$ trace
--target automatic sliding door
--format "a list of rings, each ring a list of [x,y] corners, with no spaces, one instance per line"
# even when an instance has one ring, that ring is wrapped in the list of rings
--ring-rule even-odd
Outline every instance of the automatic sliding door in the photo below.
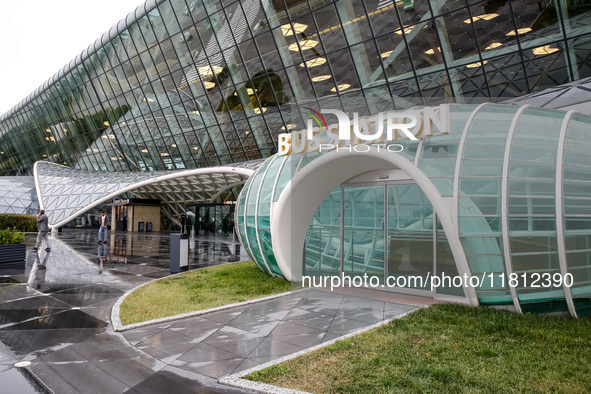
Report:
[[[343,216],[344,220],[343,235],[343,260],[342,265],[344,274],[350,277],[367,275],[379,277],[379,282],[383,284],[384,273],[384,244],[385,238],[384,229],[385,221],[384,208],[385,186],[361,186],[357,187],[344,187]]]
[[[406,280],[401,279],[398,283],[405,283],[404,288],[431,291],[429,276],[433,274],[434,269],[433,258],[434,249],[433,244],[433,210],[432,206],[420,188],[415,184],[387,185],[388,193],[388,275],[397,277],[403,276]]]

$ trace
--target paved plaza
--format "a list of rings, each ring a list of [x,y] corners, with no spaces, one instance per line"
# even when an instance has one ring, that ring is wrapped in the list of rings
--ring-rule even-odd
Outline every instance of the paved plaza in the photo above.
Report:
[[[168,264],[169,234],[111,234],[106,249],[106,259],[101,269],[99,262],[100,247],[96,242],[96,232],[87,230],[65,230],[51,238],[51,252],[29,250],[26,265],[22,271],[0,272],[0,384],[19,385],[18,393],[46,393],[32,375],[53,393],[126,393],[203,392],[230,393],[242,391],[218,384],[218,378],[247,369],[325,342],[416,308],[416,306],[323,291],[307,290],[271,300],[194,317],[117,333],[113,331],[110,321],[111,308],[121,295],[138,285],[169,274]],[[239,243],[228,238],[197,239],[190,255],[190,269],[249,259]],[[28,370],[11,367],[16,361],[31,361]],[[35,238],[31,234],[26,240],[29,248]]]

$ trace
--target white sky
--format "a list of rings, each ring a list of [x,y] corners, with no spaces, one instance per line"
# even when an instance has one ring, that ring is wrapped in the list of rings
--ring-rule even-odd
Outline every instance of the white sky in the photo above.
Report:
[[[28,0],[24,1],[14,0],[0,0],[0,14],[2,18],[0,25],[0,116],[8,111],[72,60],[105,32],[124,18],[146,0]]]

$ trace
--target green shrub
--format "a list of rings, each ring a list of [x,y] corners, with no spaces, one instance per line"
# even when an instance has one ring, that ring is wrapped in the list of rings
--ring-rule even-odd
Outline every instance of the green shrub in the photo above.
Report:
[[[13,228],[23,232],[34,232],[38,231],[36,218],[34,215],[16,214],[0,214],[0,229]]]
[[[19,231],[14,228],[8,228],[0,230],[0,245],[15,244],[23,242],[25,234]]]

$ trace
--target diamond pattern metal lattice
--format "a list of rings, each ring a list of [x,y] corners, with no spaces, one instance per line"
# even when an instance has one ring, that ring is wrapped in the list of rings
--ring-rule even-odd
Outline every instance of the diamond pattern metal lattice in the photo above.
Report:
[[[36,175],[44,208],[51,224],[62,225],[90,209],[92,205],[96,205],[124,192],[130,192],[140,198],[160,199],[162,211],[171,218],[178,217],[183,211],[186,204],[207,203],[219,192],[233,185],[243,183],[261,165],[264,159],[245,162],[198,170],[179,170],[130,173],[120,172],[102,172],[76,169],[49,162],[38,162]],[[13,201],[14,187],[6,186],[6,201]],[[32,177],[5,177],[16,178],[22,183],[22,179],[30,178],[28,187],[34,192],[36,188]],[[0,213],[5,206],[8,212],[15,203],[2,202],[0,193]],[[0,183],[1,190],[4,183]]]

